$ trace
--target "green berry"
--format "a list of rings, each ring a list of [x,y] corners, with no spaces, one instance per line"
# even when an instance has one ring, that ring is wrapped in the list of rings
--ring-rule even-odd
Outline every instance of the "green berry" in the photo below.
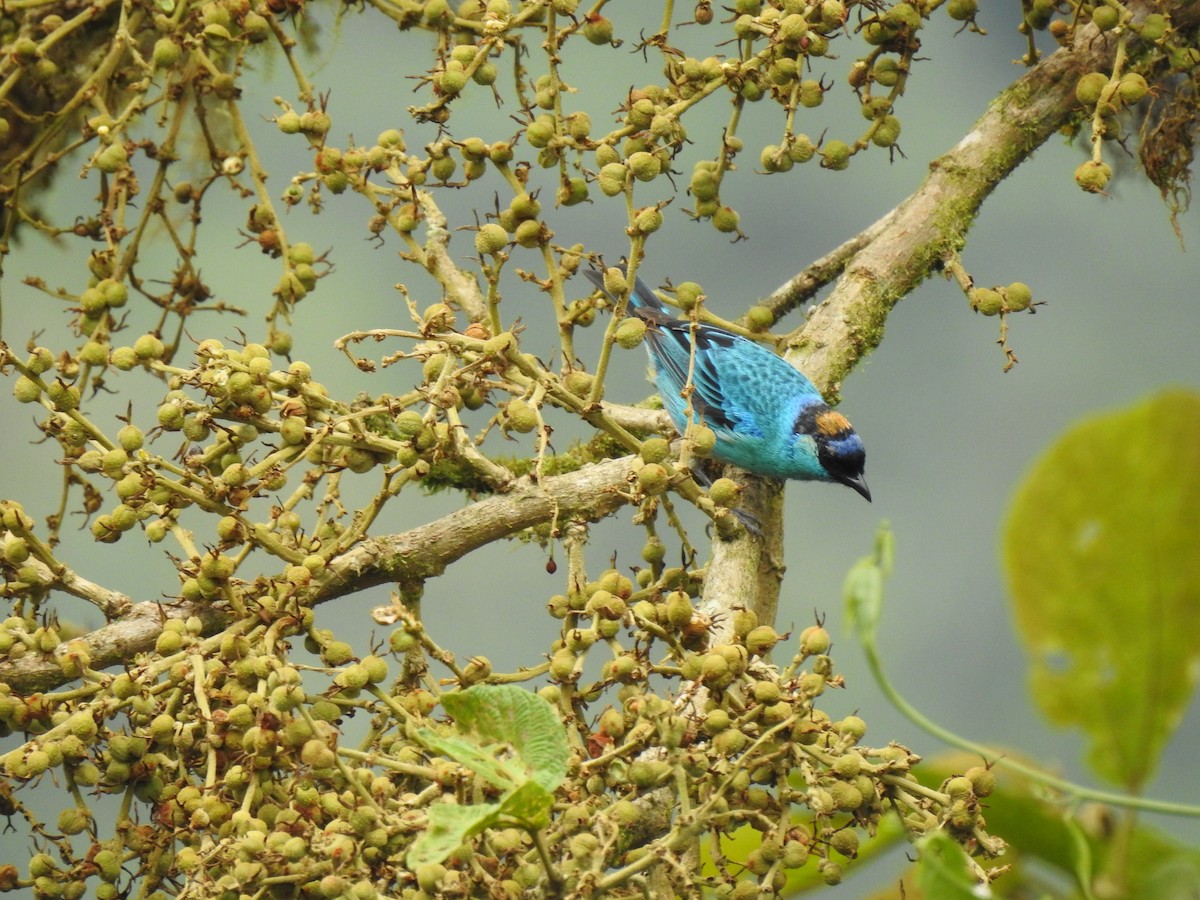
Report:
[[[831,848],[849,859],[854,859],[858,855],[859,839],[857,832],[849,827],[838,830],[831,835],[829,843]]]
[[[16,381],[14,385],[13,392],[14,398],[21,403],[29,403],[34,402],[40,397],[40,388],[34,380],[26,376],[22,375]]]
[[[574,395],[581,398],[586,397],[590,394],[595,380],[594,376],[581,370],[576,370],[567,374],[564,378],[564,386]]]
[[[510,208],[518,220],[535,219],[540,215],[541,209],[541,205],[539,201],[526,192],[516,195],[510,204]]]
[[[974,795],[978,797],[987,797],[994,791],[996,784],[995,773],[990,769],[983,766],[969,768],[963,775],[970,781]]]
[[[1013,282],[1004,289],[1005,304],[1009,311],[1017,312],[1027,310],[1031,304],[1032,298],[1031,290],[1028,285],[1020,282]]]
[[[718,734],[713,740],[712,745],[719,755],[727,757],[734,756],[744,748],[748,740],[745,734],[741,731],[732,728]],[[718,685],[725,679],[717,679],[709,678],[706,673],[705,682],[711,684],[715,681]]]
[[[953,800],[969,799],[973,795],[974,788],[971,780],[963,776],[956,776],[947,780],[943,787],[943,791]]]
[[[32,352],[27,362],[27,366],[33,375],[41,375],[53,368],[54,364],[54,356],[46,347],[37,347]]]
[[[564,206],[574,206],[587,200],[589,192],[588,184],[585,179],[578,177],[571,177],[566,183],[561,185],[556,195],[556,201]]]
[[[794,165],[795,161],[786,153],[780,145],[771,144],[764,147],[760,155],[760,166],[766,173],[777,173],[789,171]]]
[[[830,636],[827,630],[820,626],[813,625],[806,628],[800,633],[800,651],[806,656],[822,655],[828,652],[831,642]]]
[[[769,653],[780,639],[780,635],[769,625],[761,625],[751,630],[745,639],[746,648],[752,655],[761,656]]]
[[[818,80],[812,79],[808,79],[801,82],[799,93],[800,104],[806,108],[814,108],[823,104],[825,89]]]
[[[689,311],[695,307],[701,300],[704,296],[701,286],[697,283],[688,281],[680,284],[675,288],[675,297],[681,309]]]
[[[724,731],[730,727],[731,723],[731,719],[728,712],[721,708],[717,708],[709,712],[705,717],[702,727],[705,733],[714,736]]]
[[[647,494],[654,495],[660,494],[666,491],[669,485],[669,475],[667,471],[661,464],[651,463],[643,466],[638,470],[637,479],[639,487]]]
[[[625,349],[632,349],[640,345],[646,332],[646,323],[637,317],[629,316],[622,320],[615,330],[614,339],[618,345]]]
[[[722,477],[715,480],[709,489],[709,497],[718,505],[730,508],[737,506],[740,500],[741,488],[737,483],[731,479]]]
[[[985,288],[973,288],[968,293],[969,302],[974,310],[986,316],[994,316],[1003,311],[1004,305],[1003,297],[997,290]]]
[[[721,206],[714,213],[712,217],[712,222],[717,231],[724,233],[730,233],[735,232],[739,229],[740,215],[729,206]]]
[[[1168,23],[1166,17],[1159,13],[1153,13],[1146,16],[1142,22],[1140,28],[1140,35],[1143,40],[1149,42],[1156,42],[1162,39],[1166,34],[1168,27]]]
[[[155,648],[157,653],[161,656],[168,656],[178,652],[183,648],[183,637],[180,633],[173,631],[162,631],[156,640]]]
[[[445,95],[455,95],[462,91],[468,81],[468,77],[463,69],[459,68],[455,69],[447,68],[435,81],[435,85],[440,92]]]
[[[9,563],[13,565],[18,566],[23,563],[29,558],[30,552],[28,542],[23,538],[11,538],[4,549],[4,559]]]
[[[613,40],[613,26],[612,21],[598,14],[586,16],[583,32],[586,39],[591,43],[597,45],[611,44]]]
[[[103,148],[95,157],[95,165],[102,173],[113,174],[124,168],[128,160],[128,154],[123,144],[119,142],[115,142]]]
[[[645,463],[661,463],[670,457],[670,444],[665,438],[647,438],[642,444],[638,453]]]
[[[1075,94],[1078,101],[1086,107],[1094,107],[1099,100],[1102,92],[1109,80],[1108,76],[1100,72],[1089,72],[1080,78],[1076,85]]]
[[[538,247],[543,241],[543,231],[541,223],[533,219],[527,219],[519,223],[514,233],[514,239],[519,246],[530,248]]]
[[[712,161],[703,161],[698,163],[693,173],[689,186],[689,191],[698,202],[716,201],[719,193],[719,186],[715,172],[703,163]]]
[[[849,146],[845,142],[838,140],[831,140],[821,147],[822,167],[835,171],[840,171],[847,168],[851,154]]]
[[[644,151],[634,152],[629,157],[627,163],[635,178],[641,181],[651,181],[661,173],[661,162],[654,154]]]
[[[894,146],[898,140],[901,130],[901,123],[899,118],[893,115],[887,115],[877,124],[871,139],[876,146],[887,148]]]
[[[634,218],[633,229],[634,233],[644,235],[653,233],[661,228],[663,221],[662,211],[656,207],[652,206],[639,210]]]
[[[897,4],[887,11],[884,16],[884,23],[890,29],[912,33],[921,27],[921,15],[911,3],[903,2]]]
[[[1142,100],[1150,90],[1145,77],[1138,73],[1131,72],[1123,75],[1118,85],[1117,92],[1122,102],[1128,105],[1134,104]]]
[[[960,21],[967,21],[973,19],[978,10],[978,0],[949,0],[947,7],[947,11],[951,18]]]
[[[673,591],[665,598],[666,612],[666,619],[669,624],[678,627],[686,626],[692,621],[694,610],[689,595],[682,591]]]
[[[68,412],[78,408],[81,398],[81,393],[79,388],[73,385],[67,385],[56,379],[47,386],[47,396],[57,411]]]
[[[1078,167],[1075,173],[1075,179],[1078,185],[1085,191],[1091,193],[1102,193],[1107,186],[1112,174],[1111,168],[1106,163],[1089,160]]]
[[[601,192],[608,196],[615,196],[620,194],[625,190],[628,168],[622,163],[615,162],[604,165],[600,170],[599,181]]]
[[[79,361],[84,364],[91,366],[102,366],[106,364],[108,360],[108,350],[107,346],[96,341],[90,341],[79,351]]]
[[[546,115],[540,115],[526,127],[526,139],[530,146],[539,149],[547,147],[555,137],[555,125],[553,117]]]
[[[138,362],[138,355],[133,347],[124,346],[113,349],[110,354],[110,360],[115,369],[122,371],[128,371],[134,368]]]
[[[1092,23],[1102,32],[1111,30],[1119,24],[1120,20],[1120,13],[1117,8],[1104,4],[1096,6],[1092,13]]]
[[[152,58],[154,66],[159,69],[170,68],[177,64],[182,54],[181,46],[170,38],[162,37],[155,42],[152,53]]]
[[[872,70],[872,78],[875,82],[884,87],[892,87],[898,82],[900,73],[898,63],[895,57],[889,56],[884,56],[877,59]]]
[[[93,317],[98,317],[102,315],[108,307],[107,301],[103,293],[96,288],[89,288],[80,293],[80,309],[85,315]]]
[[[856,741],[861,739],[865,735],[867,728],[865,721],[858,716],[851,715],[838,722],[836,726],[838,732],[844,736],[851,738]]]
[[[538,419],[536,411],[525,401],[519,398],[515,398],[507,403],[504,410],[504,421],[507,428],[520,433],[530,433],[538,426]]]
[[[508,245],[508,235],[504,228],[494,223],[489,223],[482,226],[476,235],[475,240],[476,251],[482,255],[495,255],[499,253]]]
[[[693,454],[699,457],[706,457],[712,454],[716,441],[716,434],[710,427],[697,423],[691,423],[686,427],[684,436],[691,446]]]
[[[122,448],[131,453],[141,448],[144,442],[144,434],[140,429],[132,425],[126,425],[118,431],[117,439]]]
[[[136,340],[133,348],[134,352],[138,359],[143,360],[147,360],[158,359],[162,357],[165,351],[165,347],[160,338],[152,334],[144,334]]]
[[[747,313],[747,324],[751,331],[760,333],[768,330],[774,322],[774,315],[771,310],[767,307],[759,305],[751,306]]]

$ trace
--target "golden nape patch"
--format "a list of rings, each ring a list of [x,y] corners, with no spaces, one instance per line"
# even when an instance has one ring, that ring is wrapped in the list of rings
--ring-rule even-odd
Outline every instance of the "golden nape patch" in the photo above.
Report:
[[[831,437],[851,430],[852,426],[844,416],[833,410],[820,414],[816,419],[816,424],[819,432],[826,437]]]

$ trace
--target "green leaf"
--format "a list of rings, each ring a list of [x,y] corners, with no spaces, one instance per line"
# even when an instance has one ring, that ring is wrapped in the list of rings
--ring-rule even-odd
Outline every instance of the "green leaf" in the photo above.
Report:
[[[412,844],[406,856],[406,864],[411,869],[426,863],[441,863],[470,837],[495,824],[499,817],[499,806],[495,804],[460,805],[452,802],[436,803],[428,808],[428,827]]]
[[[853,861],[838,858],[838,862],[844,865],[847,883],[866,864],[908,840],[909,834],[897,816],[889,813],[881,818],[875,825],[875,833],[869,837],[865,836]],[[749,825],[743,825],[721,836],[719,845],[724,864],[731,862],[744,863],[750,854],[763,846],[763,833]],[[798,868],[786,870],[786,883],[779,894],[784,897],[793,897],[810,891],[826,889],[827,884],[818,868],[819,857],[813,852],[806,864]],[[711,842],[702,840],[699,847],[702,875],[717,879],[722,871],[713,863]],[[796,825],[804,825],[807,816],[798,810],[791,818]],[[748,880],[754,877],[746,871],[741,878]]]
[[[1013,866],[996,885],[1004,888],[1003,896],[1039,896],[1044,889],[1046,872],[1051,868],[1075,879],[1078,896],[1091,896],[1084,886],[1092,884],[1101,873],[1121,884],[1124,896],[1153,900],[1200,896],[1200,851],[1184,843],[1168,831],[1162,831],[1140,819],[1127,821],[1122,828],[1101,826],[1113,812],[1101,806],[1085,807],[1090,823],[1085,825],[1073,810],[1035,781],[997,766],[995,790],[985,798],[988,832],[1007,841],[1007,853],[985,864]],[[914,771],[921,783],[933,789],[981,761],[973,754],[955,751],[938,754],[922,762]],[[1020,756],[1016,751],[1005,756]]]
[[[1080,726],[1090,735],[1089,762],[1098,775],[1136,791],[1152,775],[1163,747],[1183,715],[1200,669],[1200,449],[1200,394],[1174,389],[1130,408],[1088,419],[1072,428],[1038,461],[1017,491],[1004,535],[1003,552],[1020,632],[1032,655],[1032,690],[1045,715],[1057,724]]]
[[[980,884],[972,875],[967,855],[963,848],[943,831],[932,831],[917,840],[916,845],[920,855],[917,866],[917,881],[923,900],[977,900],[982,895],[976,892]]]
[[[548,791],[555,791],[566,776],[569,751],[565,729],[552,706],[543,697],[513,685],[477,685],[460,692],[447,694],[442,699],[443,705],[464,733],[474,732],[484,743],[509,744],[526,769],[530,777]]]
[[[549,824],[553,798],[553,793],[547,790],[535,781],[528,781],[507,795],[500,805],[500,814],[520,821],[525,826],[531,828],[542,828]]]
[[[449,757],[470,769],[500,790],[509,790],[524,782],[526,777],[522,767],[512,765],[507,761],[497,759],[494,754],[465,738],[442,736],[430,729],[419,729],[415,736],[428,748]]]
[[[875,544],[872,554],[860,558],[849,570],[843,583],[843,597],[846,608],[847,623],[863,644],[873,644],[882,612],[884,580],[890,576],[894,557],[894,538],[887,521],[882,521],[877,531]]]
[[[442,736],[427,728],[417,732],[417,737],[427,747],[455,760],[506,793],[499,804],[462,805],[449,802],[430,806],[428,828],[413,845],[406,858],[409,866],[443,861],[470,837],[503,821],[516,821],[529,830],[546,827],[550,822],[554,791],[566,777],[568,753],[565,729],[551,705],[541,697],[516,686],[478,685],[463,691],[445,695],[441,701],[460,731],[456,736]]]

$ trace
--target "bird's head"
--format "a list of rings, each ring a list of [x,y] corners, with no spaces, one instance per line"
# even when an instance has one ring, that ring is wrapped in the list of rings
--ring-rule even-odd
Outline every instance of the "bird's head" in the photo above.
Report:
[[[798,416],[795,429],[798,436],[803,436],[812,440],[817,460],[827,480],[846,485],[870,501],[871,495],[864,478],[865,458],[865,449],[862,441],[846,418],[821,402],[808,407]]]

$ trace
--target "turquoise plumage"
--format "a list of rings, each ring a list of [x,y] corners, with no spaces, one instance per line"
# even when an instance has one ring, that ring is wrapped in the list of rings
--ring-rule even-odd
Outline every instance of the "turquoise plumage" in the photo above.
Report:
[[[629,311],[647,324],[646,344],[654,369],[654,379],[665,408],[681,434],[690,420],[705,423],[717,435],[713,457],[753,473],[777,478],[840,483],[871,499],[864,477],[865,445],[846,418],[829,407],[811,381],[779,356],[755,342],[720,327],[681,320],[638,278],[630,297]],[[587,270],[586,276],[604,292],[603,278],[597,271]],[[692,392],[688,400],[682,395],[690,377]]]

